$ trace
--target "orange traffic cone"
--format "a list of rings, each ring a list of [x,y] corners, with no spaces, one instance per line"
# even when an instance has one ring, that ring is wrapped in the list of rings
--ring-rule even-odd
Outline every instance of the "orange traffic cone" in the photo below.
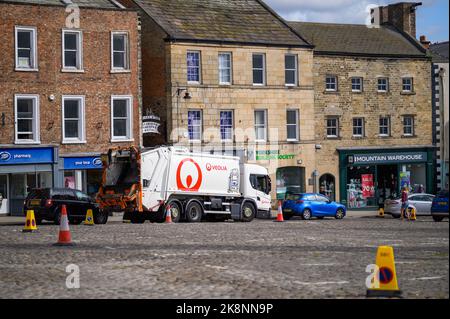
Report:
[[[284,220],[282,208],[282,202],[280,199],[279,203],[278,210],[277,218],[275,222],[284,222]]]
[[[165,223],[172,223],[171,209],[170,204],[168,207],[167,205],[166,212],[166,216]]]
[[[62,205],[61,212],[61,216],[60,227],[58,243],[54,244],[56,246],[72,246],[73,244],[71,240],[71,236],[69,226],[68,218],[67,214],[66,205]]]

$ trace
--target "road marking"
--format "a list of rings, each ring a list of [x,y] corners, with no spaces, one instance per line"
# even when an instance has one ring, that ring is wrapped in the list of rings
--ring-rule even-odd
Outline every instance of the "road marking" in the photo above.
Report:
[[[294,283],[302,285],[340,285],[347,284],[350,282],[346,281],[340,281],[332,282],[334,281],[322,282],[304,282],[294,281]]]
[[[441,276],[437,276],[435,277],[425,277],[415,278],[409,279],[410,281],[421,280],[436,280],[444,278]]]

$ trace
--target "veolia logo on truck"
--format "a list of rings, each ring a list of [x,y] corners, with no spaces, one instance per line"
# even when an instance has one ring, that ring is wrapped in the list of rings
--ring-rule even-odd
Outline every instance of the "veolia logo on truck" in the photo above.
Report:
[[[178,165],[176,177],[177,185],[178,189],[182,191],[193,192],[197,192],[200,188],[202,183],[203,175],[202,177],[202,172],[200,167],[199,164],[192,159],[191,158],[187,158],[180,162],[180,164]],[[191,174],[187,176],[185,181],[182,181],[181,173],[183,168],[183,166],[187,163],[191,163],[195,166],[197,173],[197,179],[195,185],[194,183],[194,179]]]
[[[207,171],[226,171],[228,170],[226,166],[222,165],[215,165],[208,163],[207,162],[206,167]]]

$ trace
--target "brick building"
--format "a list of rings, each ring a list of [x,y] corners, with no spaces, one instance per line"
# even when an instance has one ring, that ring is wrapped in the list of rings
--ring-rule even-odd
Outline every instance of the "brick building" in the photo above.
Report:
[[[0,191],[2,199],[0,213],[20,214],[22,205],[29,188],[36,187],[66,186],[83,190],[91,194],[95,194],[101,177],[101,164],[98,156],[110,147],[135,144],[140,145],[140,102],[138,17],[136,12],[126,9],[115,1],[101,0],[88,1],[28,0],[5,1],[0,0],[0,128]]]
[[[188,1],[166,0],[141,0],[129,1],[121,0],[122,4],[135,8],[140,12],[142,27],[143,87],[144,113],[158,115],[161,119],[160,134],[152,134],[144,137],[145,145],[152,146],[167,142],[195,150],[240,156],[243,161],[260,164],[268,168],[273,179],[272,195],[282,197],[288,188],[294,191],[313,191],[309,181],[315,166],[314,99],[312,70],[313,60],[312,46],[288,26],[283,20],[260,0],[196,0]]]
[[[435,163],[433,141],[431,87],[431,61],[426,51],[415,38],[415,3],[384,7],[380,27],[369,28],[365,25],[326,24],[294,22],[290,24],[315,47],[313,68],[315,96],[315,138],[321,149],[316,155],[320,191],[352,208],[377,207],[384,198],[399,194],[401,186],[408,185],[414,191],[423,190],[432,194],[435,190],[434,169]]]

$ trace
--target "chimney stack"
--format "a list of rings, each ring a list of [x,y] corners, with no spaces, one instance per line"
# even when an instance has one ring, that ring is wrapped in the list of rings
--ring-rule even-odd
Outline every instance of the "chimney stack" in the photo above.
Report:
[[[428,50],[429,48],[430,50],[431,42],[432,41],[428,41],[425,35],[421,35],[423,36],[420,36],[420,42],[424,48]]]
[[[415,38],[416,38],[416,8],[423,4],[420,2],[402,2],[376,8],[372,10],[372,15],[377,17],[377,21],[373,20],[372,24],[379,22],[380,25],[385,24],[389,24],[406,33]],[[376,9],[379,12],[375,12]]]

